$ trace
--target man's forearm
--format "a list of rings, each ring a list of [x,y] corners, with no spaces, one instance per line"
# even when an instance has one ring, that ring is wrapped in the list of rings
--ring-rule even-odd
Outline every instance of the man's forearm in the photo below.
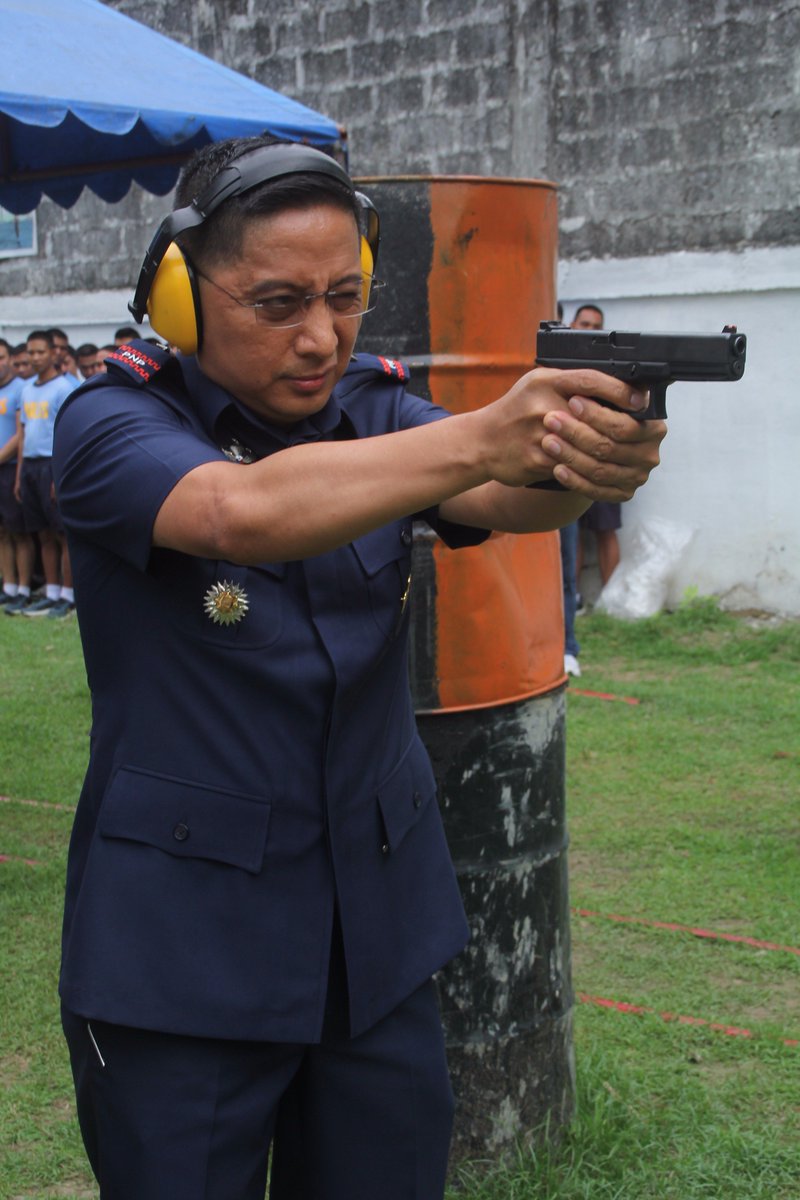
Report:
[[[18,440],[17,449],[17,460],[15,482],[15,492],[19,492],[21,481],[22,466],[24,457],[24,426],[17,417],[17,436]]]
[[[19,443],[19,435],[15,433],[0,449],[0,464],[4,464],[14,457],[18,453]]]
[[[247,466],[216,462],[200,466],[180,480],[160,509],[154,528],[154,544],[194,554],[245,563],[297,559],[324,553],[388,522],[426,508],[487,481],[488,471],[482,460],[477,439],[471,434],[472,415],[467,414],[400,432],[360,440],[318,443],[293,447]]]
[[[441,516],[453,522],[501,532],[520,533],[549,531],[574,522],[589,506],[592,501],[575,492],[548,491],[509,487],[492,481],[480,487],[447,500],[440,505]]]
[[[154,544],[186,553],[244,563],[297,559],[321,554],[392,521],[439,504],[446,519],[484,528],[518,532],[548,529],[572,522],[594,499],[628,499],[658,461],[658,445],[665,432],[660,422],[638,423],[625,413],[579,402],[573,413],[577,397],[590,392],[617,404],[647,403],[619,381],[595,372],[530,372],[498,400],[476,411],[378,437],[295,446],[247,466],[212,461],[196,468],[179,481],[161,507],[154,526]],[[538,491],[522,485],[552,481],[555,476],[569,491]]]

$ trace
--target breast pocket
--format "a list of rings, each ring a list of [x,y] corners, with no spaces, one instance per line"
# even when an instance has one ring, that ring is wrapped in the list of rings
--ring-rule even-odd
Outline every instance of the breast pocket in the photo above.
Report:
[[[381,528],[355,540],[352,544],[360,569],[362,584],[366,585],[370,615],[386,638],[393,638],[399,632],[407,612],[411,583],[411,560],[412,532],[410,519]]]
[[[185,635],[219,648],[242,649],[264,648],[276,642],[281,635],[284,617],[286,563],[266,563],[248,567],[224,561],[205,560],[171,552],[163,552],[152,557],[150,573],[158,589],[155,601]]]

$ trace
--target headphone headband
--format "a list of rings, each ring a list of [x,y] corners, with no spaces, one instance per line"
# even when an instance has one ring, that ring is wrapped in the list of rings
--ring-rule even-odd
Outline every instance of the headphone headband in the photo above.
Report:
[[[345,185],[351,193],[355,191],[349,175],[336,161],[323,152],[299,143],[282,143],[275,145],[262,146],[245,152],[222,169],[200,195],[192,200],[191,208],[197,211],[203,220],[208,218],[219,206],[234,196],[239,195],[262,183],[288,175],[306,172],[329,175]]]

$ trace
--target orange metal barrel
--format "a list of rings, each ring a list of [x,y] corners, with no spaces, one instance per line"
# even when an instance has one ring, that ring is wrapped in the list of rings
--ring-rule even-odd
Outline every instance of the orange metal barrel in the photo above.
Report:
[[[564,788],[564,703],[562,585],[558,535],[494,535],[481,546],[452,552],[426,528],[415,530],[411,600],[411,676],[419,726],[434,765],[447,833],[472,931],[470,948],[442,973],[440,982],[450,1064],[457,1095],[454,1157],[484,1156],[547,1119],[554,1132],[572,1111],[571,991]],[[378,309],[364,320],[358,348],[401,359],[411,368],[411,390],[455,412],[469,412],[497,398],[534,365],[538,321],[554,316],[557,236],[555,187],[543,181],[462,177],[394,177],[358,180],[381,214],[382,239],[377,274],[388,282]]]
[[[387,279],[386,302],[365,320],[358,348],[399,357],[412,368],[412,389],[453,412],[472,411],[498,397],[534,365],[537,322],[554,314],[557,241],[556,187],[544,181],[444,176],[358,180],[382,213],[382,240],[377,273]],[[480,547],[452,553],[440,542],[434,548],[438,597],[435,646],[430,646],[431,662],[416,666],[429,685],[417,698],[420,711],[445,711],[499,704],[543,693],[564,682],[561,581],[557,534],[518,536],[497,535]]]

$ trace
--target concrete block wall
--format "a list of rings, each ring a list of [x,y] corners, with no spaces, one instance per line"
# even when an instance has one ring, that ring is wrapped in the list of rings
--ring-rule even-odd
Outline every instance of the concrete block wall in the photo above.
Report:
[[[796,48],[800,41],[800,4],[795,0],[677,0],[666,6],[659,0],[270,0],[221,0],[196,4],[185,0],[116,0],[116,6],[242,71],[332,116],[349,129],[356,173],[467,173],[548,177],[561,184],[563,257],[622,257],[682,250],[725,250],[800,242],[800,94]]]
[[[169,199],[152,197],[134,186],[122,201],[114,205],[107,204],[88,191],[84,191],[72,209],[66,210],[45,198],[36,211],[39,254],[0,261],[0,294],[2,298],[2,323],[16,325],[14,313],[30,305],[15,305],[13,300],[40,297],[49,313],[50,297],[64,293],[78,295],[123,288],[131,289],[151,235],[164,211],[171,207]],[[57,318],[49,314],[41,323],[70,325],[69,301],[58,301],[62,314]],[[123,302],[110,311],[107,320],[117,326],[130,321]],[[26,319],[18,329],[22,341],[29,326]],[[4,336],[12,339],[12,331],[7,327]]]
[[[676,0],[669,5],[649,0],[116,0],[113,7],[336,119],[349,130],[352,168],[355,174],[468,173],[552,178],[560,185],[560,245],[562,259],[622,258],[690,250],[711,251],[800,244],[800,93],[796,49],[800,41],[799,0]],[[46,201],[39,209],[39,258],[0,262],[0,286],[6,296],[131,286],[143,246],[167,204],[133,189],[121,204],[107,207],[86,192],[67,215]]]
[[[563,0],[551,6],[554,17],[547,170],[561,183],[562,256],[569,258],[629,257],[685,250],[715,251],[800,243],[800,110],[797,47],[800,42],[800,6],[792,0],[720,0],[705,4],[682,0],[664,6],[652,0]]]
[[[222,0],[216,4],[157,0],[118,0],[114,6],[183,40],[240,71],[327,114],[348,128],[353,149],[352,168],[362,174],[441,171],[509,174],[512,160],[508,65],[512,54],[513,25],[507,0],[329,0],[321,4],[306,0]]]

